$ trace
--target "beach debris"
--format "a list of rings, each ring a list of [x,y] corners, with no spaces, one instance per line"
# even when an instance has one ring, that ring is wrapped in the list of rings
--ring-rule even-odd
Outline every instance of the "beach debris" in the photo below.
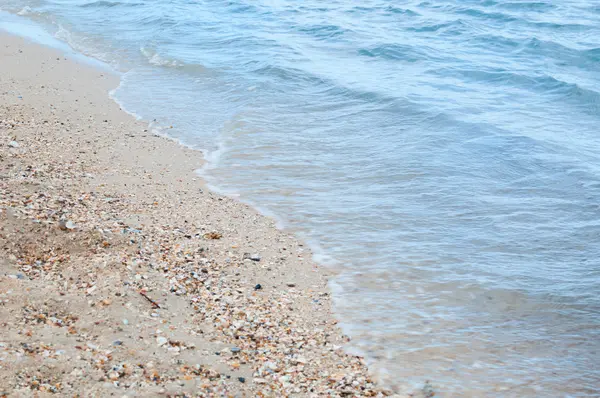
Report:
[[[290,282],[289,282],[285,284],[289,287],[295,287],[296,285],[296,283]]]
[[[231,350],[230,351],[233,353],[238,353],[242,350],[238,347],[233,347],[229,349]]]
[[[141,295],[148,301],[152,304],[153,308],[161,309],[160,305],[149,297],[148,296],[144,291],[140,290],[137,292]]]
[[[254,288],[254,290],[258,290],[262,289],[262,285],[260,284],[256,284]]]
[[[19,148],[20,146],[20,144],[16,141],[10,141],[8,144],[9,147],[15,148]]]
[[[204,239],[215,240],[221,239],[223,235],[221,233],[215,232],[210,232],[203,235]]]
[[[158,336],[156,339],[157,344],[161,347],[167,344],[168,343],[168,339],[163,336]]]

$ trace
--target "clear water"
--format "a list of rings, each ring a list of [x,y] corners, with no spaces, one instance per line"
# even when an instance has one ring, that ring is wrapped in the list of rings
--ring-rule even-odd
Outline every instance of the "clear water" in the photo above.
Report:
[[[77,50],[108,62],[125,73],[115,97],[126,109],[161,126],[174,126],[165,133],[205,152],[210,164],[202,171],[211,184],[279,217],[285,225],[314,243],[322,259],[336,263],[342,272],[333,282],[337,311],[353,341],[353,349],[364,353],[379,376],[398,392],[418,392],[428,379],[439,396],[600,397],[600,3],[594,0],[469,0],[407,1],[175,0],[92,1],[88,0],[0,0],[0,8],[35,20]]]

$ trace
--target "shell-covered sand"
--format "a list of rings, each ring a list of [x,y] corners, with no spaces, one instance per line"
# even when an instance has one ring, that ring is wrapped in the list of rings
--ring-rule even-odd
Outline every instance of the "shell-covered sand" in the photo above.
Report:
[[[70,60],[58,52],[1,33],[0,61],[0,396],[128,396],[380,396],[390,394],[376,387],[362,359],[343,352],[347,339],[336,326],[326,282],[331,273],[312,262],[310,251],[292,236],[275,228],[274,222],[241,203],[209,192],[194,172],[202,163],[201,154],[147,131],[147,125],[122,112],[106,93],[118,84],[118,76]]]

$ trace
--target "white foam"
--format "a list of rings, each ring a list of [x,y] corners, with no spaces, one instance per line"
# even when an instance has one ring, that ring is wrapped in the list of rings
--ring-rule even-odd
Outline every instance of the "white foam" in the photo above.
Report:
[[[181,62],[174,60],[170,60],[163,57],[155,50],[150,48],[142,47],[140,50],[142,54],[143,54],[150,64],[157,66],[178,67],[185,66]]]
[[[26,6],[18,12],[17,15],[24,16],[32,13],[32,11],[31,7],[27,6]]]

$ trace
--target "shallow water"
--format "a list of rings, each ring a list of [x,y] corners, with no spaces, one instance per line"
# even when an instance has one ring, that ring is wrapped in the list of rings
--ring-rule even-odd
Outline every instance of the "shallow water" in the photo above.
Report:
[[[541,1],[487,0],[323,2],[278,0],[134,1],[0,0],[0,8],[32,19],[77,50],[105,61],[124,72],[122,83],[113,95],[127,110],[166,128],[163,132],[205,152],[209,163],[202,173],[217,189],[234,194],[281,219],[283,224],[312,242],[320,260],[339,266],[343,273],[334,281],[336,308],[353,340],[353,349],[366,355],[375,370],[398,391],[420,391],[428,380],[439,396],[583,397],[600,395],[600,6],[593,0]]]

